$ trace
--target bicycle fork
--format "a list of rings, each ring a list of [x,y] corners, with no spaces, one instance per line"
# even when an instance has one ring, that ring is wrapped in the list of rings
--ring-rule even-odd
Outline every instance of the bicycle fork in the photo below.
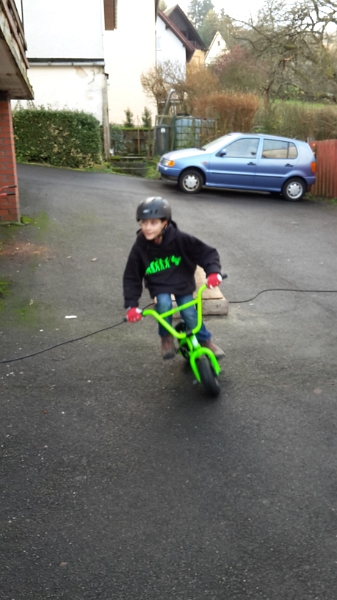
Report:
[[[182,346],[187,345],[189,349],[189,361],[194,375],[197,381],[200,383],[201,379],[197,363],[201,356],[207,356],[210,362],[216,376],[218,376],[221,370],[220,366],[217,359],[212,351],[208,348],[202,347],[194,334],[192,334],[183,340],[179,340],[179,351],[183,356]]]

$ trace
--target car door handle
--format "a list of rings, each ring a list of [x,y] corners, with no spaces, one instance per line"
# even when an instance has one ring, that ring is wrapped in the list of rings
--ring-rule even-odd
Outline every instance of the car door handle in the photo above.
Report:
[[[250,162],[246,165],[250,166],[254,166],[257,164],[253,162]]]
[[[292,167],[293,165],[288,163],[284,166],[287,167]]]

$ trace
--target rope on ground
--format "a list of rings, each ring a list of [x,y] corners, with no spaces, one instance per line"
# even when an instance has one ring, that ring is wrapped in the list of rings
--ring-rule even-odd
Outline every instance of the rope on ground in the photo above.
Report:
[[[124,318],[123,321],[76,338],[65,341],[35,352],[23,356],[5,360],[0,361],[0,364],[6,364],[26,359],[52,350],[58,347],[71,343],[82,340],[89,337],[102,332],[112,329],[121,325],[126,322]],[[269,288],[271,289],[266,289],[259,292],[254,296],[250,299],[229,301],[229,304],[241,304],[253,301],[259,296],[264,293],[271,292],[285,292],[308,293],[337,293],[337,290],[304,290],[284,288]],[[146,308],[154,303],[151,303],[144,308]]]

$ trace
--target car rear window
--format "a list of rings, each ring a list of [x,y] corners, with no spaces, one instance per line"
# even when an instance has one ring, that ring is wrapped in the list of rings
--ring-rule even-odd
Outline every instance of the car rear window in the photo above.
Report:
[[[262,158],[282,159],[293,158],[291,159],[297,158],[298,154],[296,145],[292,142],[289,142],[281,140],[271,140],[265,139],[263,143]]]

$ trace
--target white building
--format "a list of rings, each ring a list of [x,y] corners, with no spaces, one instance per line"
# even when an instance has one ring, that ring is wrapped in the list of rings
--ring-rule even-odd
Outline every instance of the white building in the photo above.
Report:
[[[169,60],[173,63],[179,65],[182,73],[186,74],[186,63],[190,61],[194,52],[194,47],[168,17],[161,11],[159,9],[156,22],[156,64],[159,64]]]
[[[141,116],[146,106],[152,113],[156,112],[155,103],[150,101],[144,94],[140,80],[141,74],[155,65],[156,57],[155,33],[156,13],[156,4],[155,0],[118,0],[117,5],[117,13],[116,28],[112,31],[106,31],[104,38],[106,69],[108,76],[108,88],[109,122],[120,124],[125,121],[125,110],[130,109],[134,116],[135,125],[142,125]]]
[[[104,58],[103,39],[104,25],[103,2],[95,0],[60,0],[52,6],[47,0],[23,0],[23,9],[25,32],[28,47],[27,54],[30,66],[29,75],[34,91],[34,105],[50,106],[55,109],[69,108],[91,112],[102,124],[104,107],[104,92],[106,88],[106,77],[104,73]]]
[[[82,110],[94,115],[104,127],[106,155],[109,150],[109,123],[124,123],[126,109],[130,109],[134,116],[135,125],[142,124],[141,117],[145,107],[156,113],[155,104],[150,102],[143,92],[140,81],[141,74],[156,63],[155,25],[158,0],[58,0],[57,4],[46,0],[22,0],[25,33],[28,47],[27,56],[30,66],[29,75],[34,91],[34,105],[57,109]],[[28,103],[20,102],[24,107]]]
[[[104,33],[104,0],[60,0],[55,4],[45,0],[22,0],[24,25],[27,44],[27,57],[30,65],[29,76],[34,92],[34,105],[48,107],[58,110],[64,109],[84,111],[93,114],[106,129],[108,124],[107,95],[107,79],[105,73],[104,49],[103,45]]]
[[[208,66],[217,58],[224,53],[228,51],[226,43],[223,37],[220,32],[216,32],[208,50],[205,56],[205,65]]]

